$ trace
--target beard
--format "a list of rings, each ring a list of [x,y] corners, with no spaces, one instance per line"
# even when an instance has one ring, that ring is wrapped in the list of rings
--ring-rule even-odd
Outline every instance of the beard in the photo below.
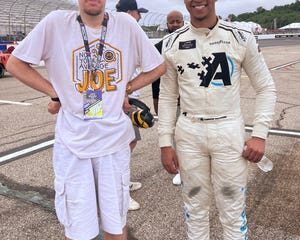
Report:
[[[85,14],[89,15],[90,16],[98,16],[102,13],[102,9],[96,9],[98,10],[90,9],[84,9]]]

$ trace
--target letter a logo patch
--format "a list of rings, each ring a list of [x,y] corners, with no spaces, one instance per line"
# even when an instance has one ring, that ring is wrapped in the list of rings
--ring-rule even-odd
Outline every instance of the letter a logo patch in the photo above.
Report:
[[[227,86],[232,85],[231,81],[231,77],[234,68],[233,63],[231,59],[227,57],[226,53],[223,52],[219,53],[213,53],[211,57],[202,57],[203,61],[202,62],[203,67],[207,70],[200,73],[198,73],[198,75],[201,81],[200,86],[205,87],[209,87],[210,83],[211,84],[215,86]],[[231,66],[231,70],[230,72],[229,63]]]

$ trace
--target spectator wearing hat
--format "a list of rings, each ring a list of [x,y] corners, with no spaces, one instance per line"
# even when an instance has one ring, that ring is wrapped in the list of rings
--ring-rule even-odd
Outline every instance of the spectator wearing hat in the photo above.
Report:
[[[141,13],[147,13],[148,11],[147,9],[143,8],[138,8],[137,3],[135,0],[121,0],[117,3],[116,8],[117,12],[123,12],[127,13],[133,17],[138,22],[141,18]],[[133,126],[135,133],[135,139],[131,142],[130,146],[132,152],[135,147],[136,147],[137,143],[137,141],[141,140],[141,137],[138,126],[133,125]],[[128,116],[131,116],[131,112],[135,111],[136,107],[135,106],[131,106],[128,101],[127,97],[124,102],[124,111],[127,112]],[[140,204],[136,201],[130,196],[129,207],[128,211],[129,210],[131,211],[140,209]],[[135,182],[131,181],[129,187],[130,185],[130,191],[135,191],[141,188],[142,184],[139,182]],[[134,91],[133,93],[128,96],[128,97],[133,98],[139,98],[140,95],[139,91]],[[137,70],[134,76],[138,74],[139,70]]]
[[[147,13],[148,11],[147,9],[143,8],[138,8],[137,2],[134,0],[121,0],[117,3],[116,8],[117,12],[124,12],[129,14],[133,17],[138,21],[141,19],[141,13]]]

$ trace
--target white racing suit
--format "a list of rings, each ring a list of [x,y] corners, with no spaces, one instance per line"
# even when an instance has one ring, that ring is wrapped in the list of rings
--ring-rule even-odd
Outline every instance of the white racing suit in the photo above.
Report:
[[[269,125],[272,120],[276,98],[276,92],[273,80],[256,43],[255,38],[252,33],[233,24],[219,20],[216,26],[212,29],[197,29],[190,25],[185,26],[164,39],[163,48],[163,55],[166,61],[167,73],[162,77],[159,107],[159,137],[160,147],[172,146],[172,137],[175,136],[176,150],[178,156],[181,176],[183,184],[182,189],[186,220],[188,228],[188,240],[209,240],[209,211],[212,191],[214,194],[224,232],[224,240],[247,239],[247,223],[245,209],[245,196],[247,180],[247,161],[241,157],[244,145],[244,122],[241,115],[240,102],[240,85],[242,69],[246,72],[256,93],[253,136],[266,139]],[[181,114],[176,124],[177,96],[180,96],[181,106]]]

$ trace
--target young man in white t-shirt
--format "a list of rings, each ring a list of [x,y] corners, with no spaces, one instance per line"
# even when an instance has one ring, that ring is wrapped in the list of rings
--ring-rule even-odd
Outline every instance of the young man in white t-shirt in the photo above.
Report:
[[[49,96],[51,100],[48,106],[48,111],[53,114],[58,113],[55,134],[55,140],[53,158],[55,177],[55,206],[58,219],[64,225],[66,239],[94,239],[99,233],[99,224],[103,231],[105,240],[127,240],[126,225],[126,219],[129,199],[130,155],[129,143],[135,138],[131,123],[122,108],[125,95],[150,83],[165,72],[163,60],[134,19],[123,13],[105,13],[106,0],[91,1],[79,0],[79,11],[54,11],[44,18],[17,47],[10,58],[7,67],[8,71],[25,84]],[[30,64],[38,64],[43,59],[49,76],[47,80],[33,68]],[[138,66],[144,71],[131,81],[130,77]]]

